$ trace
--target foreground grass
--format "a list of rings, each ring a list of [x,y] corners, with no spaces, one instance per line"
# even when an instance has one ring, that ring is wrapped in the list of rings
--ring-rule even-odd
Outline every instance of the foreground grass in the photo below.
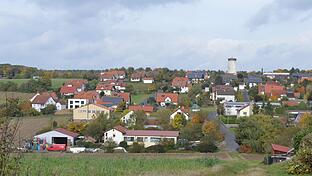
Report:
[[[48,153],[33,153],[31,154],[26,154],[22,162],[22,175],[61,175],[59,176],[73,175],[77,176],[84,175],[112,175],[121,176],[125,175],[168,176],[175,176],[173,175],[184,176],[195,175],[200,176],[204,175],[211,176],[245,176],[249,175],[256,176],[287,176],[285,165],[284,163],[267,166],[263,165],[261,160],[248,160],[239,154],[229,154],[230,157],[226,159],[219,158],[220,154],[201,154],[197,153],[181,154],[107,154],[103,153],[91,154]]]
[[[219,160],[212,158],[196,158],[192,159],[186,158],[176,158],[166,157],[162,158],[158,157],[153,157],[137,156],[133,157],[125,155],[121,155],[105,157],[97,156],[96,154],[92,155],[85,155],[61,154],[57,157],[53,156],[47,156],[50,154],[28,154],[23,160],[22,175],[73,175],[77,176],[92,175],[110,175],[114,176],[133,175],[193,175],[193,173],[203,173],[207,172],[209,168],[219,163]]]

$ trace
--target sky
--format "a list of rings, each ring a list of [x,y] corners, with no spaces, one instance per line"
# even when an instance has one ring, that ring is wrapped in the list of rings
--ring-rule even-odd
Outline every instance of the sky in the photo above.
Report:
[[[45,69],[101,69],[121,67],[167,67],[173,69],[179,69],[194,70],[198,69],[213,70],[227,70],[227,57],[236,57],[238,70],[259,71],[262,67],[266,72],[278,68],[291,68],[312,69],[312,0],[155,0],[13,0],[0,0],[0,63],[20,64]]]

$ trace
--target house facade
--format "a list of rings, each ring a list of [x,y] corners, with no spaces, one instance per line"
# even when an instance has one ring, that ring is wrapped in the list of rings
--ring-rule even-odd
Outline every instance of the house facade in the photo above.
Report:
[[[45,93],[38,93],[33,97],[30,99],[32,106],[32,108],[38,111],[39,113],[43,109],[49,105],[56,105],[58,101],[58,99],[55,93],[43,92]],[[56,110],[60,110],[62,109],[58,109]]]
[[[132,145],[135,141],[139,143],[144,144],[144,147],[148,147],[150,146],[159,144],[162,140],[166,139],[167,140],[172,140],[176,145],[179,134],[179,132],[177,131],[168,131],[148,130],[128,130],[128,129],[121,126],[117,126],[112,129],[104,133],[104,137],[103,138],[104,142],[111,140],[118,144],[123,141],[126,141],[128,145]]]
[[[88,104],[96,103],[95,102],[95,100],[99,98],[99,94],[95,91],[87,91],[85,92],[81,92],[73,96],[75,97],[73,98],[68,99],[68,103],[67,108],[70,109],[74,109],[79,108]]]
[[[164,107],[170,105],[170,104],[177,105],[178,103],[178,94],[174,93],[156,93],[156,101],[159,105]]]
[[[73,120],[76,121],[87,121],[92,120],[98,117],[99,114],[103,113],[108,115],[108,119],[110,116],[110,109],[104,106],[93,104],[89,104],[87,105],[73,110]]]
[[[190,87],[189,80],[189,79],[185,77],[177,77],[172,80],[172,84],[171,86],[176,89],[179,89],[179,92],[182,93],[187,93],[189,90],[189,85]]]
[[[248,102],[226,102],[222,105],[224,106],[224,115],[227,116],[244,117],[249,116],[253,114],[252,109],[252,105]]]
[[[96,88],[96,93],[97,91],[100,95],[103,91],[104,95],[111,95],[112,93],[115,89],[114,85],[110,84],[103,84],[101,83],[97,85]]]
[[[210,97],[212,101],[220,101],[221,103],[228,102],[235,102],[235,92],[234,88],[228,85],[217,85],[213,87],[212,86],[212,91]]]
[[[170,115],[170,121],[172,121],[178,113],[179,114],[180,114],[184,116],[186,120],[190,120],[189,114],[183,109],[182,108],[178,108],[175,112]]]

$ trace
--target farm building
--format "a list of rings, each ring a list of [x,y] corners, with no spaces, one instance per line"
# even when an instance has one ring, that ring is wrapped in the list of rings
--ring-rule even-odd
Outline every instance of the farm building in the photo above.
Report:
[[[57,129],[34,136],[34,138],[38,138],[42,140],[47,140],[45,141],[49,144],[63,144],[70,145],[70,146],[75,144],[75,141],[78,136],[78,134],[76,133],[74,133],[62,128],[57,128]]]

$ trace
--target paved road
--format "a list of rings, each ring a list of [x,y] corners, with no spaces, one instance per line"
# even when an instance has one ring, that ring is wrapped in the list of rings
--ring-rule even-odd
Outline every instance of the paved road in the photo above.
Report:
[[[228,151],[237,151],[239,147],[239,146],[236,142],[236,138],[234,134],[225,126],[223,122],[220,122],[221,126],[220,124],[220,130],[223,135],[224,133],[226,148]],[[208,114],[208,120],[216,120],[218,115],[216,112],[213,112]]]
[[[250,102],[250,99],[248,94],[248,90],[242,90],[243,98],[244,102]]]

